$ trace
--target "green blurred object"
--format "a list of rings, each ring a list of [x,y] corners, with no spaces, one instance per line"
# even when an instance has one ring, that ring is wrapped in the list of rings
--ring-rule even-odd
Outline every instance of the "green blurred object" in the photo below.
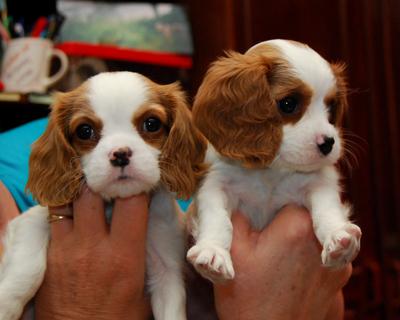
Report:
[[[193,47],[189,23],[183,7],[177,4],[164,3],[160,4],[140,3],[112,3],[83,1],[59,0],[58,5],[58,11],[66,17],[64,24],[60,31],[58,42],[79,42],[110,45],[141,50],[185,54],[189,55],[193,53]]]

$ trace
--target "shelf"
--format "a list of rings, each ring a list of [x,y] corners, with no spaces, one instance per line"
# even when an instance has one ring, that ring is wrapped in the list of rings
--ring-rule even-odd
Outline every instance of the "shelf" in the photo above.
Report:
[[[102,45],[77,42],[64,42],[57,45],[56,47],[64,52],[68,55],[73,56],[88,56],[113,60],[121,60],[139,63],[143,63],[171,67],[186,69],[192,68],[193,64],[191,56],[172,53],[159,52],[138,50],[136,49],[100,44]]]
[[[51,105],[51,104],[53,100],[52,96],[47,94],[37,94],[35,93],[25,94],[9,92],[0,92],[0,103],[1,105],[8,104],[25,104],[42,105],[47,106]]]

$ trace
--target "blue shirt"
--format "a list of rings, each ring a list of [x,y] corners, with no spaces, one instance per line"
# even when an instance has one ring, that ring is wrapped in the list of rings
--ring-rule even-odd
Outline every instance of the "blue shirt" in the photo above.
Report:
[[[33,121],[29,123],[0,134],[0,179],[11,193],[15,200],[21,212],[25,211],[29,208],[36,204],[31,195],[25,192],[25,188],[28,178],[28,165],[31,146],[42,134],[47,126],[48,120],[47,118]],[[179,205],[183,211],[186,211],[190,201],[186,201],[178,200]]]

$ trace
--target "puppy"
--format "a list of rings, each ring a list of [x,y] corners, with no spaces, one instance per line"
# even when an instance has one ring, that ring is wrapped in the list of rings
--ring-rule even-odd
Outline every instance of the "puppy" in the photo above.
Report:
[[[272,40],[257,44],[244,54],[232,52],[216,61],[209,69],[198,91],[192,111],[194,122],[211,144],[207,154],[211,167],[195,197],[195,211],[189,223],[196,244],[187,252],[187,258],[203,276],[213,281],[231,279],[235,276],[230,254],[232,236],[231,211],[239,210],[248,216],[254,228],[260,230],[268,224],[280,208],[289,203],[307,207],[312,217],[315,233],[323,247],[322,262],[324,266],[339,268],[352,261],[359,251],[361,231],[359,227],[349,221],[350,208],[341,202],[339,181],[340,177],[334,166],[341,156],[344,148],[339,125],[347,105],[346,96],[346,83],[343,76],[344,66],[336,64],[330,64],[308,46],[292,41]]]
[[[68,204],[75,199],[84,183],[95,192],[99,193],[108,202],[117,197],[126,197],[144,192],[151,194],[147,248],[147,274],[153,312],[156,319],[186,319],[184,281],[182,271],[185,255],[184,234],[178,219],[178,207],[171,192],[187,199],[194,190],[198,180],[203,173],[202,164],[207,142],[192,124],[190,112],[185,102],[184,96],[178,85],[158,85],[140,74],[125,72],[100,74],[90,79],[74,91],[58,95],[52,109],[47,129],[41,138],[34,144],[30,160],[30,173],[27,187],[38,200],[41,205],[32,208],[11,222],[7,229],[4,241],[5,250],[0,267],[0,320],[18,320],[24,306],[34,295],[42,281],[46,267],[47,248],[49,239],[48,210],[46,206],[56,206]]]

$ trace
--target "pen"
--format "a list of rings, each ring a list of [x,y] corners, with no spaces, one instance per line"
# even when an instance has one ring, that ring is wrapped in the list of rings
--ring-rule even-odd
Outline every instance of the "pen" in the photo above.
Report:
[[[65,19],[65,17],[64,16],[60,14],[57,14],[53,16],[53,26],[51,26],[51,31],[49,25],[49,31],[47,37],[51,39],[54,39],[57,35]]]
[[[34,37],[40,37],[40,36],[44,30],[48,23],[48,19],[47,21],[46,17],[40,17],[36,22],[31,32],[31,36]]]

